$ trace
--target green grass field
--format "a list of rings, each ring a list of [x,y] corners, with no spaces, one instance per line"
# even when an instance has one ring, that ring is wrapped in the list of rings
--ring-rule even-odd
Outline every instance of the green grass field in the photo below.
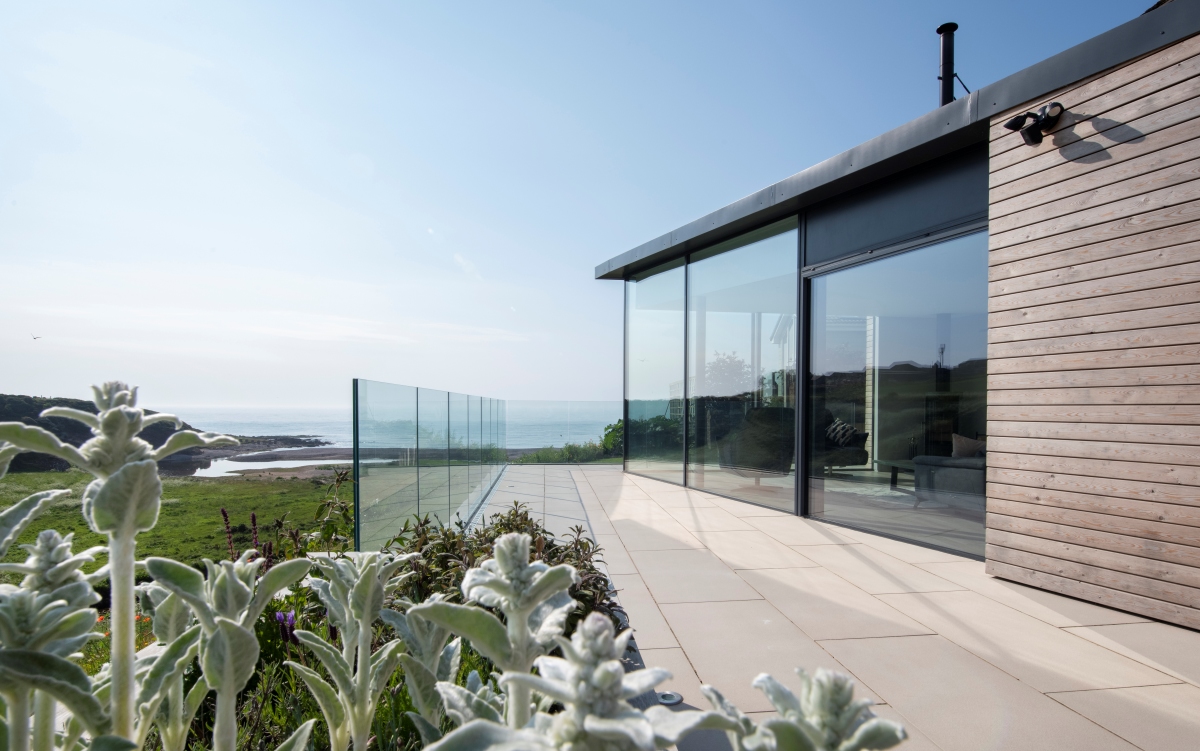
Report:
[[[273,541],[272,522],[287,513],[291,522],[304,529],[315,527],[313,520],[329,480],[234,478],[167,478],[163,479],[163,504],[156,528],[138,536],[138,557],[165,556],[190,564],[206,557],[216,560],[228,557],[228,548],[220,508],[227,508],[234,531],[234,545],[240,551],[252,546],[250,529],[251,513],[257,514],[261,542]],[[41,530],[52,528],[63,534],[75,532],[74,550],[79,551],[106,541],[89,529],[80,512],[80,498],[92,476],[78,470],[64,472],[12,473],[0,480],[0,509],[6,508],[26,496],[43,490],[64,488],[72,491],[71,496],[43,513],[19,539],[17,543],[31,543]],[[26,552],[14,545],[5,557],[6,561],[25,561]],[[343,488],[342,498],[350,497],[352,488]]]

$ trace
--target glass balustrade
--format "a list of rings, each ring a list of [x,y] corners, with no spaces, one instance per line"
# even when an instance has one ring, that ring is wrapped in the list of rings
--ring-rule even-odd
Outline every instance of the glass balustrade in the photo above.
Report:
[[[357,549],[377,550],[395,535],[407,520],[427,516],[443,525],[474,517],[508,463],[621,463],[623,455],[622,408],[621,401],[515,401],[358,379],[354,381],[354,457]]]

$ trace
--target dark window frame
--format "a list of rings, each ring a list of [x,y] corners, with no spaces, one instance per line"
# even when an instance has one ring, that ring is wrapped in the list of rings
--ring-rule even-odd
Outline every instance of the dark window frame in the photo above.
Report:
[[[798,399],[797,426],[801,440],[806,436],[808,396],[811,384],[811,283],[813,279],[839,271],[865,265],[881,259],[919,250],[961,237],[988,231],[987,218],[971,220],[941,231],[926,233],[923,237],[898,243],[882,248],[870,250],[821,265],[801,269],[800,288],[800,307],[802,322],[803,342],[799,359],[803,364],[803,375],[798,375],[798,389],[803,383],[804,395]],[[984,561],[985,557],[921,541],[863,528],[833,520],[820,518],[823,523],[863,532],[970,559]],[[808,452],[802,450],[799,439],[796,446],[799,453],[797,468],[799,473],[803,462],[803,477],[798,479],[797,488],[799,516],[810,518],[808,485],[809,475]]]

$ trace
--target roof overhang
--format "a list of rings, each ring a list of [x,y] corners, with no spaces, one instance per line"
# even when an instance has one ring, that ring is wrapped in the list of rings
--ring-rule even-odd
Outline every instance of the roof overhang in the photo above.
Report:
[[[1177,0],[959,99],[622,254],[595,267],[596,279],[623,279],[638,272],[800,210],[809,205],[929,161],[976,143],[986,142],[991,117],[1200,32],[1200,0]]]

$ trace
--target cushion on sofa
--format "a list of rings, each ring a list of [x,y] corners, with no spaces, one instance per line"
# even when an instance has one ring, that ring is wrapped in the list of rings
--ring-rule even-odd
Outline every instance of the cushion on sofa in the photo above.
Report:
[[[952,457],[957,458],[982,456],[986,451],[986,441],[973,439],[954,433],[952,436]]]

